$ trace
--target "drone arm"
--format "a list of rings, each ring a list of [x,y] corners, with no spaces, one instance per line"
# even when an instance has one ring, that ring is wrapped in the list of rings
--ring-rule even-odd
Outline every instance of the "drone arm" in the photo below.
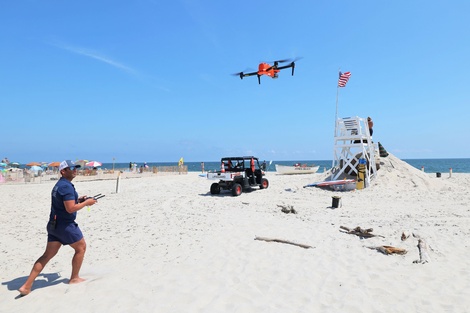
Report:
[[[281,70],[284,69],[289,68],[293,68],[295,67],[295,63],[291,62],[293,63],[290,63],[289,65],[278,67],[277,69]]]
[[[279,70],[288,68],[292,68],[292,77],[294,74],[295,63],[293,62],[288,65],[284,66],[278,68]]]
[[[243,73],[240,73],[240,77],[247,77],[255,75],[258,75],[258,72],[245,73],[241,72]]]

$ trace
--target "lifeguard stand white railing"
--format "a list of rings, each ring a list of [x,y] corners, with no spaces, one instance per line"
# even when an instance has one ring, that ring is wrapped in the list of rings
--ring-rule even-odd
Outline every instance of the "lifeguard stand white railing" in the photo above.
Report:
[[[357,117],[340,118],[336,120],[335,133],[335,137],[333,168],[332,180],[337,180],[346,175],[358,175],[358,169],[359,159],[365,159],[367,163],[365,177],[365,186],[370,186],[370,182],[377,174],[375,159],[375,148],[369,130],[367,120],[356,116]]]

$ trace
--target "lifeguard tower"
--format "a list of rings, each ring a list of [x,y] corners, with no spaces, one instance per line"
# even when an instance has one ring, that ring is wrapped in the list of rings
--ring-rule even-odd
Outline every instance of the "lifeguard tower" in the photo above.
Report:
[[[375,159],[375,147],[372,141],[369,130],[367,120],[356,116],[356,117],[339,118],[336,120],[335,133],[334,158],[332,168],[332,180],[338,180],[348,175],[355,176],[359,175],[358,170],[359,160],[364,159],[366,163],[366,168],[364,178],[365,187],[370,186],[370,181],[377,175],[377,171]]]

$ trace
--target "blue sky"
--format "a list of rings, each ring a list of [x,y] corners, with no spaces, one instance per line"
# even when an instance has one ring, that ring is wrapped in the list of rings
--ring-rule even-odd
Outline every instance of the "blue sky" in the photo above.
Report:
[[[468,139],[470,119],[468,80],[470,69],[470,28],[468,23],[469,1],[306,1],[155,1],[70,1],[19,1],[3,1],[0,5],[0,99],[2,136],[0,156],[22,163],[33,161],[59,161],[63,159],[92,159],[104,162],[154,161],[159,162],[177,161],[181,156],[187,161],[215,161],[227,155],[254,155],[267,160],[315,160],[332,159],[338,70],[353,73],[346,87],[339,91],[339,116],[371,116],[375,122],[374,137],[390,152],[401,158],[470,158]],[[281,72],[277,81],[264,76],[259,86],[256,77],[241,79],[230,74],[248,69],[255,70],[261,61],[303,57],[297,62],[294,76],[287,70]]]

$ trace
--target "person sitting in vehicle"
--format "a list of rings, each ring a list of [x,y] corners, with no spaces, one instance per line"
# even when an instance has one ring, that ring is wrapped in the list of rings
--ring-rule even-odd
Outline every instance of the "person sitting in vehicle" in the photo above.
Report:
[[[261,170],[266,171],[267,167],[267,166],[265,159],[261,165]]]

